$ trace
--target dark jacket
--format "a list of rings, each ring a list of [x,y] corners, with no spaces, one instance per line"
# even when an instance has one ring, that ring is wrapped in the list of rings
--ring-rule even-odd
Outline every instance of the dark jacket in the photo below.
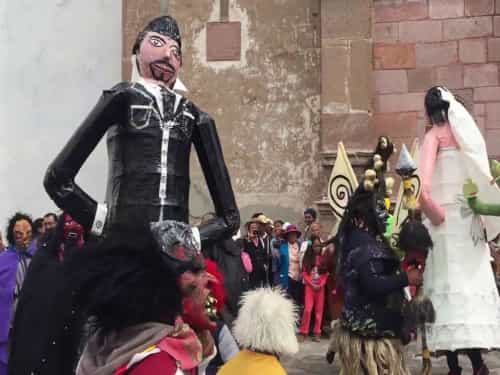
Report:
[[[231,316],[223,316],[226,324],[231,325],[233,319],[237,316],[238,310],[238,304],[242,293],[249,289],[249,279],[242,262],[241,257],[242,248],[231,238],[211,244],[202,249],[204,256],[216,262],[219,269],[224,276],[224,286],[226,293],[226,298],[225,311]]]
[[[248,253],[252,261],[252,267],[253,269],[249,276],[250,286],[253,289],[267,284],[267,271],[268,257],[262,240],[259,238],[257,246],[251,241],[244,239],[243,244],[244,251]]]
[[[384,243],[377,240],[366,231],[354,230],[348,236],[344,251],[345,255],[342,271],[342,279],[345,293],[343,310],[341,319],[343,325],[353,333],[361,336],[377,338],[384,337],[399,337],[401,333],[402,317],[401,311],[403,296],[403,288],[409,284],[406,274],[400,272],[399,261],[389,248]]]
[[[97,225],[108,227],[125,221],[128,225],[140,225],[167,219],[188,222],[189,166],[191,145],[194,144],[214,205],[217,217],[199,227],[201,239],[215,241],[236,232],[239,226],[239,213],[214,122],[212,118],[184,97],[163,89],[162,94],[162,111],[156,99],[145,87],[138,83],[124,82],[104,92],[97,104],[47,170],[44,182],[45,187],[54,202],[88,230]],[[107,137],[109,165],[106,201],[107,211],[106,223],[96,223],[97,202],[82,190],[74,181],[79,170],[107,131]]]
[[[59,243],[55,237],[54,232],[40,238],[38,250],[33,258],[21,292],[17,309],[13,328],[8,375],[25,375],[30,374],[45,375],[68,375],[73,374],[78,358],[78,352],[84,324],[84,319],[80,311],[73,302],[73,296],[63,264],[58,258]],[[64,255],[69,256],[70,251]]]

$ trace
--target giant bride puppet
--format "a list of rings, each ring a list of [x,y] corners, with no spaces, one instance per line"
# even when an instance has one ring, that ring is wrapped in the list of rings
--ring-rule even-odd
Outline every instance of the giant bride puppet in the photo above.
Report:
[[[436,322],[428,327],[428,343],[431,350],[446,353],[451,374],[461,374],[461,369],[458,364],[458,352],[465,352],[471,359],[475,374],[487,374],[488,370],[482,361],[480,349],[500,348],[500,302],[490,264],[490,255],[485,236],[493,239],[500,231],[500,219],[496,217],[475,215],[468,207],[462,193],[463,184],[470,178],[477,184],[485,201],[495,201],[499,195],[498,186],[490,184],[491,179],[485,142],[472,117],[460,102],[444,87],[434,87],[428,91],[425,100],[426,111],[433,127],[425,134],[419,166],[423,189],[420,200],[422,210],[427,218],[425,222],[431,234],[435,249],[430,253],[424,275],[424,293],[431,299],[436,311]]]

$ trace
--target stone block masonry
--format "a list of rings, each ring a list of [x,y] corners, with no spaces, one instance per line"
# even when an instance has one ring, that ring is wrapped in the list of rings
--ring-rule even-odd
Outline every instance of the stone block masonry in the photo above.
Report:
[[[374,32],[373,37],[374,85],[372,126],[376,133],[383,131],[397,139],[402,136],[401,127],[408,123],[406,137],[422,136],[424,132],[421,128],[428,122],[425,115],[423,99],[427,89],[435,85],[444,85],[462,98],[475,117],[478,126],[488,140],[488,148],[491,156],[500,156],[500,12],[500,0],[374,0]]]

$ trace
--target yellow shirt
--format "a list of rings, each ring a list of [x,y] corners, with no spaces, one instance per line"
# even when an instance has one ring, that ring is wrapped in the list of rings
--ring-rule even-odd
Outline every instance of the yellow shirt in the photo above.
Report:
[[[253,352],[248,350],[242,350],[221,368],[216,374],[218,375],[288,375],[287,374],[276,357],[271,355]]]

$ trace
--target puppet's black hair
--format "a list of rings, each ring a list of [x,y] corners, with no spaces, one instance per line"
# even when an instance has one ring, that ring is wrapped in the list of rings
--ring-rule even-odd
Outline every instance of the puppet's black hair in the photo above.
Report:
[[[425,107],[427,115],[432,124],[439,125],[444,123],[448,121],[448,113],[449,103],[443,100],[442,101],[441,93],[438,86],[434,86],[427,91],[425,98]]]
[[[182,47],[180,31],[177,23],[175,19],[168,15],[158,17],[149,22],[145,27],[138,35],[134,44],[133,49],[133,54],[137,54],[140,48],[141,43],[148,32],[155,32],[168,37],[174,40],[178,43],[180,48]]]
[[[15,237],[13,231],[14,227],[16,223],[17,222],[21,220],[26,220],[32,227],[33,229],[33,222],[31,216],[27,214],[19,212],[16,212],[10,219],[9,217],[6,236],[9,245],[12,246],[15,244]]]
[[[174,320],[181,312],[181,293],[177,283],[177,277],[164,260],[167,256],[161,252],[149,229],[123,229],[115,229],[101,242],[88,244],[80,251],[74,253],[66,266],[74,289],[77,304],[85,313],[93,318],[94,326],[103,337],[110,333],[130,326],[147,322],[160,322],[173,324]]]

